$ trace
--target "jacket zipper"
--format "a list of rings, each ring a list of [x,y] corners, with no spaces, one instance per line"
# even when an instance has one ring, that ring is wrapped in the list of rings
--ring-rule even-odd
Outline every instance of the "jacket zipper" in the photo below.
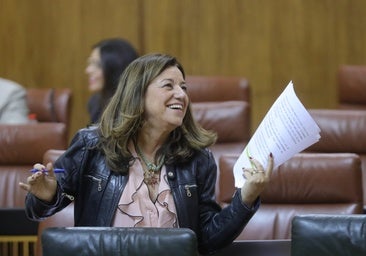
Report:
[[[95,181],[98,182],[98,189],[97,189],[99,193],[102,189],[102,185],[101,187],[102,179],[94,177],[95,176],[89,175],[85,175],[88,177],[92,178],[94,182]]]
[[[66,197],[71,201],[74,201],[74,196],[68,194],[64,192],[61,194]]]
[[[197,185],[188,185],[188,184],[184,186],[185,188],[187,197],[191,197],[192,195],[190,189],[191,188],[197,187]]]

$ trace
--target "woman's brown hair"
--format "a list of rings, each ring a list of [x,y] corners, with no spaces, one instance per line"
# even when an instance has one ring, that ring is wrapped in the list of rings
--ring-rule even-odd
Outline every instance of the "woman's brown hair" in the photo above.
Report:
[[[165,70],[170,67],[175,66],[181,71],[185,79],[185,73],[183,67],[174,57],[162,54],[150,54],[138,58],[129,65],[122,74],[117,90],[102,115],[100,125],[100,134],[101,138],[99,146],[105,155],[107,164],[113,171],[120,173],[127,173],[129,165],[134,158],[127,148],[131,141],[136,141],[139,130],[143,123],[145,93],[150,83]],[[209,146],[215,143],[216,139],[216,134],[210,131],[204,129],[194,120],[190,104],[185,115],[182,125],[173,130],[164,145],[158,151],[156,155],[157,159],[163,155],[167,164],[183,162],[193,155],[195,151]]]

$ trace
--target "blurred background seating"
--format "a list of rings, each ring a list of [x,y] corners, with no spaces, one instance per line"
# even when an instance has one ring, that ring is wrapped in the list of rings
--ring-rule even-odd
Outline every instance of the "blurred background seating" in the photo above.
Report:
[[[276,240],[291,239],[291,223],[294,216],[301,214],[363,214],[362,188],[362,178],[360,158],[357,154],[347,153],[301,153],[296,155],[280,166],[274,169],[270,183],[261,196],[262,205],[236,240]],[[220,164],[221,174],[219,179],[220,191],[218,199],[223,206],[231,201],[232,196],[234,192],[234,179],[232,171],[234,165],[239,155],[223,155],[220,159]]]
[[[3,216],[0,221],[0,243],[1,255],[28,255],[27,253],[34,252],[38,224],[27,220],[24,211],[24,203],[26,192],[19,187],[18,183],[27,179],[35,163],[42,163],[45,152],[50,148],[62,150],[67,148],[68,142],[67,133],[69,126],[72,93],[70,89],[27,89],[27,100],[30,110],[30,114],[34,115],[36,119],[34,123],[14,125],[0,125],[0,171],[0,186],[2,190],[0,197],[0,211]],[[8,228],[9,223],[12,223],[12,229]]]
[[[366,214],[366,111],[358,109],[310,109],[309,111],[311,115],[317,123],[321,130],[321,139],[316,143],[306,149],[306,152],[323,153],[354,153],[360,156],[361,162],[362,174],[363,194],[364,210]]]
[[[339,108],[346,109],[359,109],[366,110],[366,65],[340,65],[337,76],[338,88],[338,100]]]

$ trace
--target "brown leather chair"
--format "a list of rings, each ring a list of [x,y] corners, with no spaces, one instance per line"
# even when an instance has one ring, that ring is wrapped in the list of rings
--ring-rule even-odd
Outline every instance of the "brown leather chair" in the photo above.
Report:
[[[72,103],[72,94],[71,89],[67,88],[27,88],[27,103],[31,114],[35,114],[37,122],[51,122],[63,123],[66,125],[66,129],[68,132],[70,125],[70,118]]]
[[[246,78],[237,76],[208,76],[190,75],[186,75],[186,81],[188,88],[188,94],[192,102],[208,102],[235,101],[241,101],[250,102],[251,95],[250,94],[250,87],[249,82]]]
[[[5,208],[24,208],[24,200],[26,192],[20,189],[18,186],[19,181],[25,181],[30,174],[29,171],[35,163],[42,163],[43,155],[50,147],[53,148],[65,149],[67,146],[66,129],[64,123],[40,123],[33,125],[0,125],[0,184],[2,191],[0,198],[0,207]]]
[[[64,123],[38,123],[27,125],[0,125],[0,155],[0,186],[2,190],[0,197],[0,213],[2,217],[0,221],[0,254],[12,256],[19,255],[34,255],[37,230],[37,223],[27,221],[24,211],[24,203],[26,192],[19,187],[18,183],[27,179],[34,164],[38,162],[42,162],[43,153],[49,148],[66,148],[67,144],[66,129]],[[12,223],[11,229],[4,227]]]
[[[0,225],[6,225],[8,222],[21,225],[24,221],[25,217],[24,210],[24,201],[26,194],[25,190],[20,189],[18,183],[27,179],[34,164],[42,162],[44,153],[50,148],[62,150],[67,148],[68,142],[67,134],[69,119],[71,92],[69,89],[27,89],[27,99],[31,114],[35,114],[38,122],[36,123],[13,125],[4,124],[0,126],[0,184],[2,191],[0,198],[0,211],[9,212],[13,210],[16,212],[23,211],[23,215],[14,214],[2,219]],[[31,232],[29,227],[23,225],[23,229],[13,226],[13,233],[6,233],[0,232],[0,247],[1,250],[8,245],[13,255],[21,255],[17,248],[23,246],[23,252],[32,254],[35,242],[37,227]],[[1,242],[2,241],[6,242],[6,246]],[[17,218],[22,215],[22,219]]]
[[[215,76],[187,76],[186,81],[188,89],[187,91],[192,103],[192,110],[194,118],[206,129],[215,131],[218,136],[217,142],[211,148],[216,160],[219,175],[220,171],[218,163],[219,159],[222,154],[236,154],[242,152],[250,138],[250,128],[251,124],[250,119],[250,86],[248,81],[245,77]],[[216,192],[219,193],[218,183],[216,183]]]
[[[218,140],[216,144],[212,148],[213,152],[216,157],[217,163],[221,154],[226,153],[234,153],[241,152],[251,136],[250,131],[250,88],[248,80],[242,77],[208,76],[187,76],[186,81],[188,88],[188,94],[192,103],[192,109],[195,119],[205,128],[217,132]]]
[[[291,222],[294,216],[301,214],[361,214],[363,210],[362,192],[361,167],[360,159],[358,155],[350,153],[302,153],[296,155],[277,168],[274,169],[272,175],[270,183],[261,196],[262,205],[236,240],[256,240],[291,239]],[[220,188],[219,200],[222,204],[229,203],[234,192],[234,179],[232,171],[235,163],[239,155],[223,155],[220,159],[220,169],[221,171],[219,180]]]
[[[366,65],[341,65],[338,70],[338,84],[339,92],[338,99],[339,107],[343,109],[359,109],[366,110]]]
[[[329,133],[333,138],[331,142],[323,143],[320,145],[315,147],[315,151],[319,151],[317,147],[322,147],[322,151],[330,153],[333,147],[343,151],[347,148],[350,150],[345,152],[354,152],[360,154],[362,162],[364,189],[364,209],[366,214],[366,156],[364,144],[365,140],[365,131],[366,127],[364,125],[365,114],[361,112],[357,113],[347,112],[333,112],[329,118],[327,118],[324,113],[321,113],[320,121],[327,138]],[[366,110],[366,65],[341,65],[338,69],[337,77],[338,85],[338,108],[340,109],[352,111],[353,110]],[[359,148],[358,153],[353,149]],[[336,124],[337,120],[341,124]],[[329,124],[327,124],[328,120],[329,119]]]
[[[31,113],[35,113],[38,119],[38,123],[11,125],[4,124],[0,126],[0,173],[1,177],[0,182],[4,189],[0,199],[0,207],[24,207],[25,192],[20,190],[17,185],[19,181],[25,180],[34,164],[42,162],[43,156],[48,149],[66,149],[68,144],[67,132],[68,128],[71,93],[69,89],[48,89],[27,89],[27,99]]]
[[[366,111],[362,110],[340,109],[309,109],[309,112],[321,130],[321,139],[316,143],[306,149],[307,152],[326,153],[355,153],[359,155],[361,159],[363,187],[364,207],[366,213]]]

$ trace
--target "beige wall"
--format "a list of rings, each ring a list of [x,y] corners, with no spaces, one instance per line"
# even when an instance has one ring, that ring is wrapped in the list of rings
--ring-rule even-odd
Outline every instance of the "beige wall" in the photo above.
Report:
[[[366,1],[362,0],[193,0],[53,0],[0,0],[0,76],[12,79],[28,87],[69,87],[73,89],[72,133],[86,124],[88,120],[86,105],[88,94],[84,70],[87,57],[93,44],[103,38],[121,36],[132,42],[141,54],[152,52],[165,52],[177,56],[185,67],[187,74],[198,75],[241,75],[249,78],[252,88],[252,128],[255,129],[270,106],[291,79],[293,80],[297,94],[307,108],[330,108],[335,106],[337,98],[336,71],[340,64],[366,64]]]

